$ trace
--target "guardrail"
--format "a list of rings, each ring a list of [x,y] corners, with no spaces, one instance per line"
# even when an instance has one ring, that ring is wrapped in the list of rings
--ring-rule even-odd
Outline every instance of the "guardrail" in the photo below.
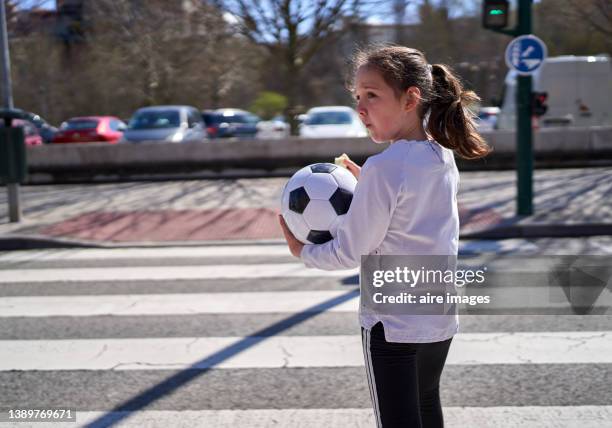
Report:
[[[383,150],[386,146],[373,143],[369,138],[307,139],[292,137],[287,139],[261,140],[212,140],[199,143],[160,143],[154,142],[123,144],[85,143],[73,144],[61,144],[32,147],[28,150],[28,165],[30,174],[46,174],[59,177],[111,174],[126,175],[137,173],[157,174],[202,171],[219,172],[228,169],[255,169],[271,171],[283,168],[299,167],[313,162],[330,161],[344,151],[357,161],[362,161],[369,156]],[[590,128],[545,128],[535,132],[534,147],[536,161],[542,163],[557,161],[569,162],[594,161],[605,159],[612,160],[612,127]],[[483,132],[484,137],[494,149],[494,153],[485,160],[466,162],[459,160],[459,168],[514,168],[512,161],[515,151],[515,133],[511,131]]]

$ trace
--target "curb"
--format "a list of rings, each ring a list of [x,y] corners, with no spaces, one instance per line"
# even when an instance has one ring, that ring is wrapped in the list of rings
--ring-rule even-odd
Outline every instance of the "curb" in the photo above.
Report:
[[[28,250],[45,249],[78,248],[111,249],[130,248],[155,248],[174,247],[205,246],[218,246],[222,245],[229,246],[252,245],[277,245],[285,242],[280,239],[227,240],[187,241],[149,241],[127,242],[108,242],[92,241],[53,237],[49,237],[42,235],[6,235],[0,238],[0,251]]]
[[[180,241],[109,242],[90,241],[66,238],[50,237],[42,235],[6,235],[0,238],[0,251],[69,248],[90,248],[107,249],[130,248],[156,248],[184,246],[218,246],[223,245],[228,246],[251,245],[276,245],[284,243],[284,239],[230,240]],[[497,240],[523,238],[571,238],[601,236],[612,236],[612,223],[600,223],[596,224],[557,224],[535,225],[516,225],[500,227],[476,232],[460,234],[460,240]]]
[[[43,236],[23,235],[6,235],[0,238],[0,250],[3,251],[26,250],[45,249],[70,248],[103,248],[106,246],[95,243],[89,243],[62,238],[51,238]]]
[[[523,238],[576,238],[581,237],[604,236],[612,235],[612,224],[608,223],[585,223],[583,224],[574,224],[516,225],[499,227],[481,231],[463,234],[460,235],[460,239],[471,240],[489,240]]]

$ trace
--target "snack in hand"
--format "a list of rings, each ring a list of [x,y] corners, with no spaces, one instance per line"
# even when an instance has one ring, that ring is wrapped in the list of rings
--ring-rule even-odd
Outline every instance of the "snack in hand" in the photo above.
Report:
[[[344,153],[338,157],[335,158],[334,163],[337,165],[347,168],[344,161],[349,159],[348,155],[345,153]]]

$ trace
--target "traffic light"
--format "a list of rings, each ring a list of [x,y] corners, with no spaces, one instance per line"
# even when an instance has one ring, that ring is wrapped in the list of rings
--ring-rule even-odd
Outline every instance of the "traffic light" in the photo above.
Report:
[[[487,29],[496,30],[505,28],[508,24],[509,4],[509,0],[483,0],[482,23],[483,27]]]
[[[548,95],[547,92],[532,92],[532,115],[537,117],[542,116],[547,112],[548,107],[546,103]]]

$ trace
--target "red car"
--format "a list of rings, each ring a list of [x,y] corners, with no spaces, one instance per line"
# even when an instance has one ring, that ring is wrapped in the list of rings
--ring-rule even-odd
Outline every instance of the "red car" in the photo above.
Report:
[[[72,118],[62,124],[59,130],[53,137],[52,143],[67,143],[90,142],[100,142],[117,143],[122,136],[123,132],[126,128],[126,124],[118,118],[111,116],[90,116],[88,117],[78,117]]]
[[[19,127],[23,127],[25,136],[25,146],[36,146],[43,145],[43,140],[41,136],[38,132],[35,126],[31,123],[27,121],[19,119],[14,119],[12,122],[12,126]]]

